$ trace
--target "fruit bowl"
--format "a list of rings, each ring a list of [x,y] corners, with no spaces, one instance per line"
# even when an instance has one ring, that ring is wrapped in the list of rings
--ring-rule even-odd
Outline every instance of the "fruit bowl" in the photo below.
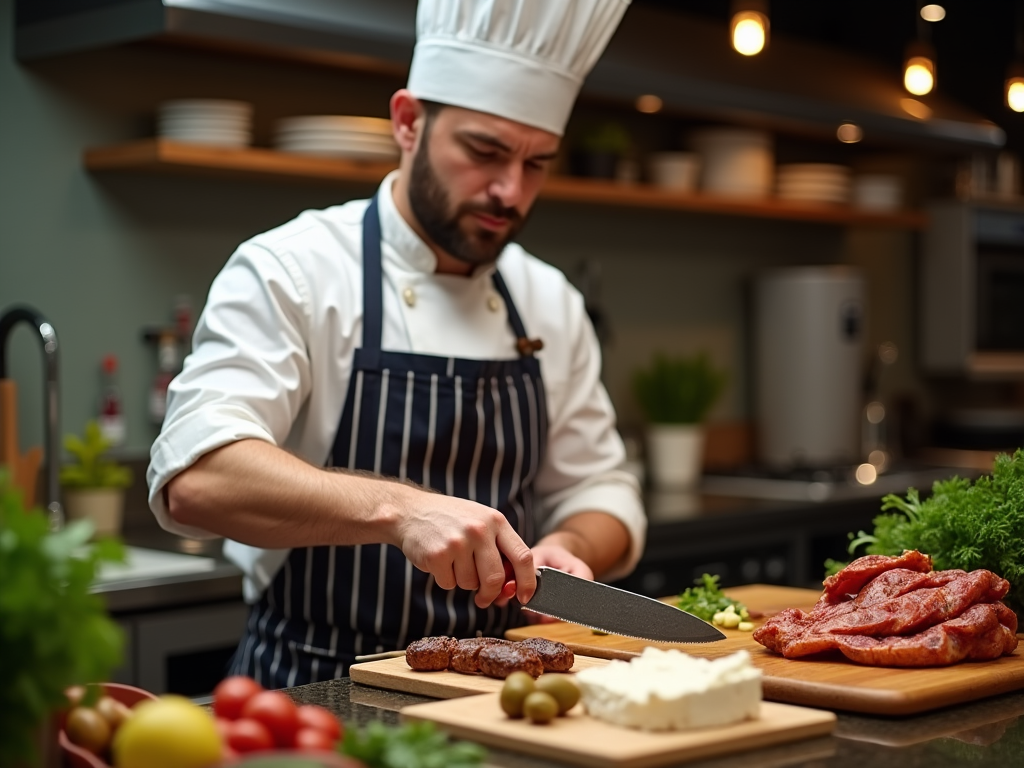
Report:
[[[73,768],[111,768],[108,764],[99,756],[71,742],[67,736],[64,729],[66,713],[61,713],[59,720],[58,744],[65,755],[68,763]],[[141,701],[158,698],[153,694],[140,688],[116,683],[101,683],[102,694],[110,697],[129,707],[133,707]]]

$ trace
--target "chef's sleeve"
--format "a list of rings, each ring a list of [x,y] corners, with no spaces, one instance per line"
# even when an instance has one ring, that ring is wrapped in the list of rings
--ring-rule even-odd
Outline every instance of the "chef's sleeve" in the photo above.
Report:
[[[259,439],[275,445],[283,444],[310,389],[310,365],[306,342],[310,325],[309,291],[296,264],[287,253],[277,253],[250,241],[239,248],[214,280],[205,309],[198,320],[191,353],[168,389],[167,413],[160,434],[152,446],[148,477],[150,506],[162,527],[179,535],[206,539],[213,535],[200,528],[178,524],[169,516],[162,491],[167,482],[211,450],[244,439]]]
[[[545,455],[535,486],[542,503],[541,536],[554,531],[568,518],[581,512],[600,511],[616,517],[627,529],[630,539],[627,555],[618,565],[601,577],[603,581],[613,581],[632,572],[642,555],[646,538],[647,522],[636,477],[621,468],[625,459],[625,448],[617,430],[614,408],[601,381],[601,356],[599,344],[579,293],[570,288],[566,295],[568,324],[565,330],[569,340],[571,360],[565,381],[551,382],[552,388],[548,391],[549,429]]]

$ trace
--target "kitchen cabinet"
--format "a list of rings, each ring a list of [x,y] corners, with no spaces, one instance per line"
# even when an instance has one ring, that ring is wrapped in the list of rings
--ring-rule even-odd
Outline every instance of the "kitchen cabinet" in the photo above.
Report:
[[[394,168],[393,164],[362,162],[285,153],[263,148],[232,149],[174,142],[153,138],[125,144],[88,150],[84,158],[85,167],[95,173],[122,171],[266,180],[272,182],[355,183],[375,184]],[[853,226],[916,230],[924,227],[927,217],[918,211],[871,212],[840,205],[796,203],[772,199],[747,200],[665,190],[638,183],[627,184],[595,179],[551,176],[540,193],[542,199],[574,203],[774,219]]]

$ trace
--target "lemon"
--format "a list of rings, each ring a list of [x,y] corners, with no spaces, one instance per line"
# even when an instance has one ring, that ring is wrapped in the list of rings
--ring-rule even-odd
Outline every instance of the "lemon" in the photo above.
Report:
[[[218,763],[222,756],[222,743],[212,716],[199,706],[181,696],[165,695],[154,701],[142,702],[135,707],[133,716],[118,729],[112,744],[112,755],[115,768],[207,768]]]

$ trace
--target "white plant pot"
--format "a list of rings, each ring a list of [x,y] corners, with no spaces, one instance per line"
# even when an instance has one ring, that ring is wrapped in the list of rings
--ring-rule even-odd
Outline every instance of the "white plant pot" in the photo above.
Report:
[[[700,476],[703,460],[704,432],[702,425],[688,424],[661,424],[649,426],[647,432],[648,467],[654,488],[682,489],[695,487]]]
[[[119,535],[121,531],[124,506],[125,491],[121,488],[68,488],[64,490],[65,510],[68,520],[87,519],[93,522],[96,529],[94,535]]]

